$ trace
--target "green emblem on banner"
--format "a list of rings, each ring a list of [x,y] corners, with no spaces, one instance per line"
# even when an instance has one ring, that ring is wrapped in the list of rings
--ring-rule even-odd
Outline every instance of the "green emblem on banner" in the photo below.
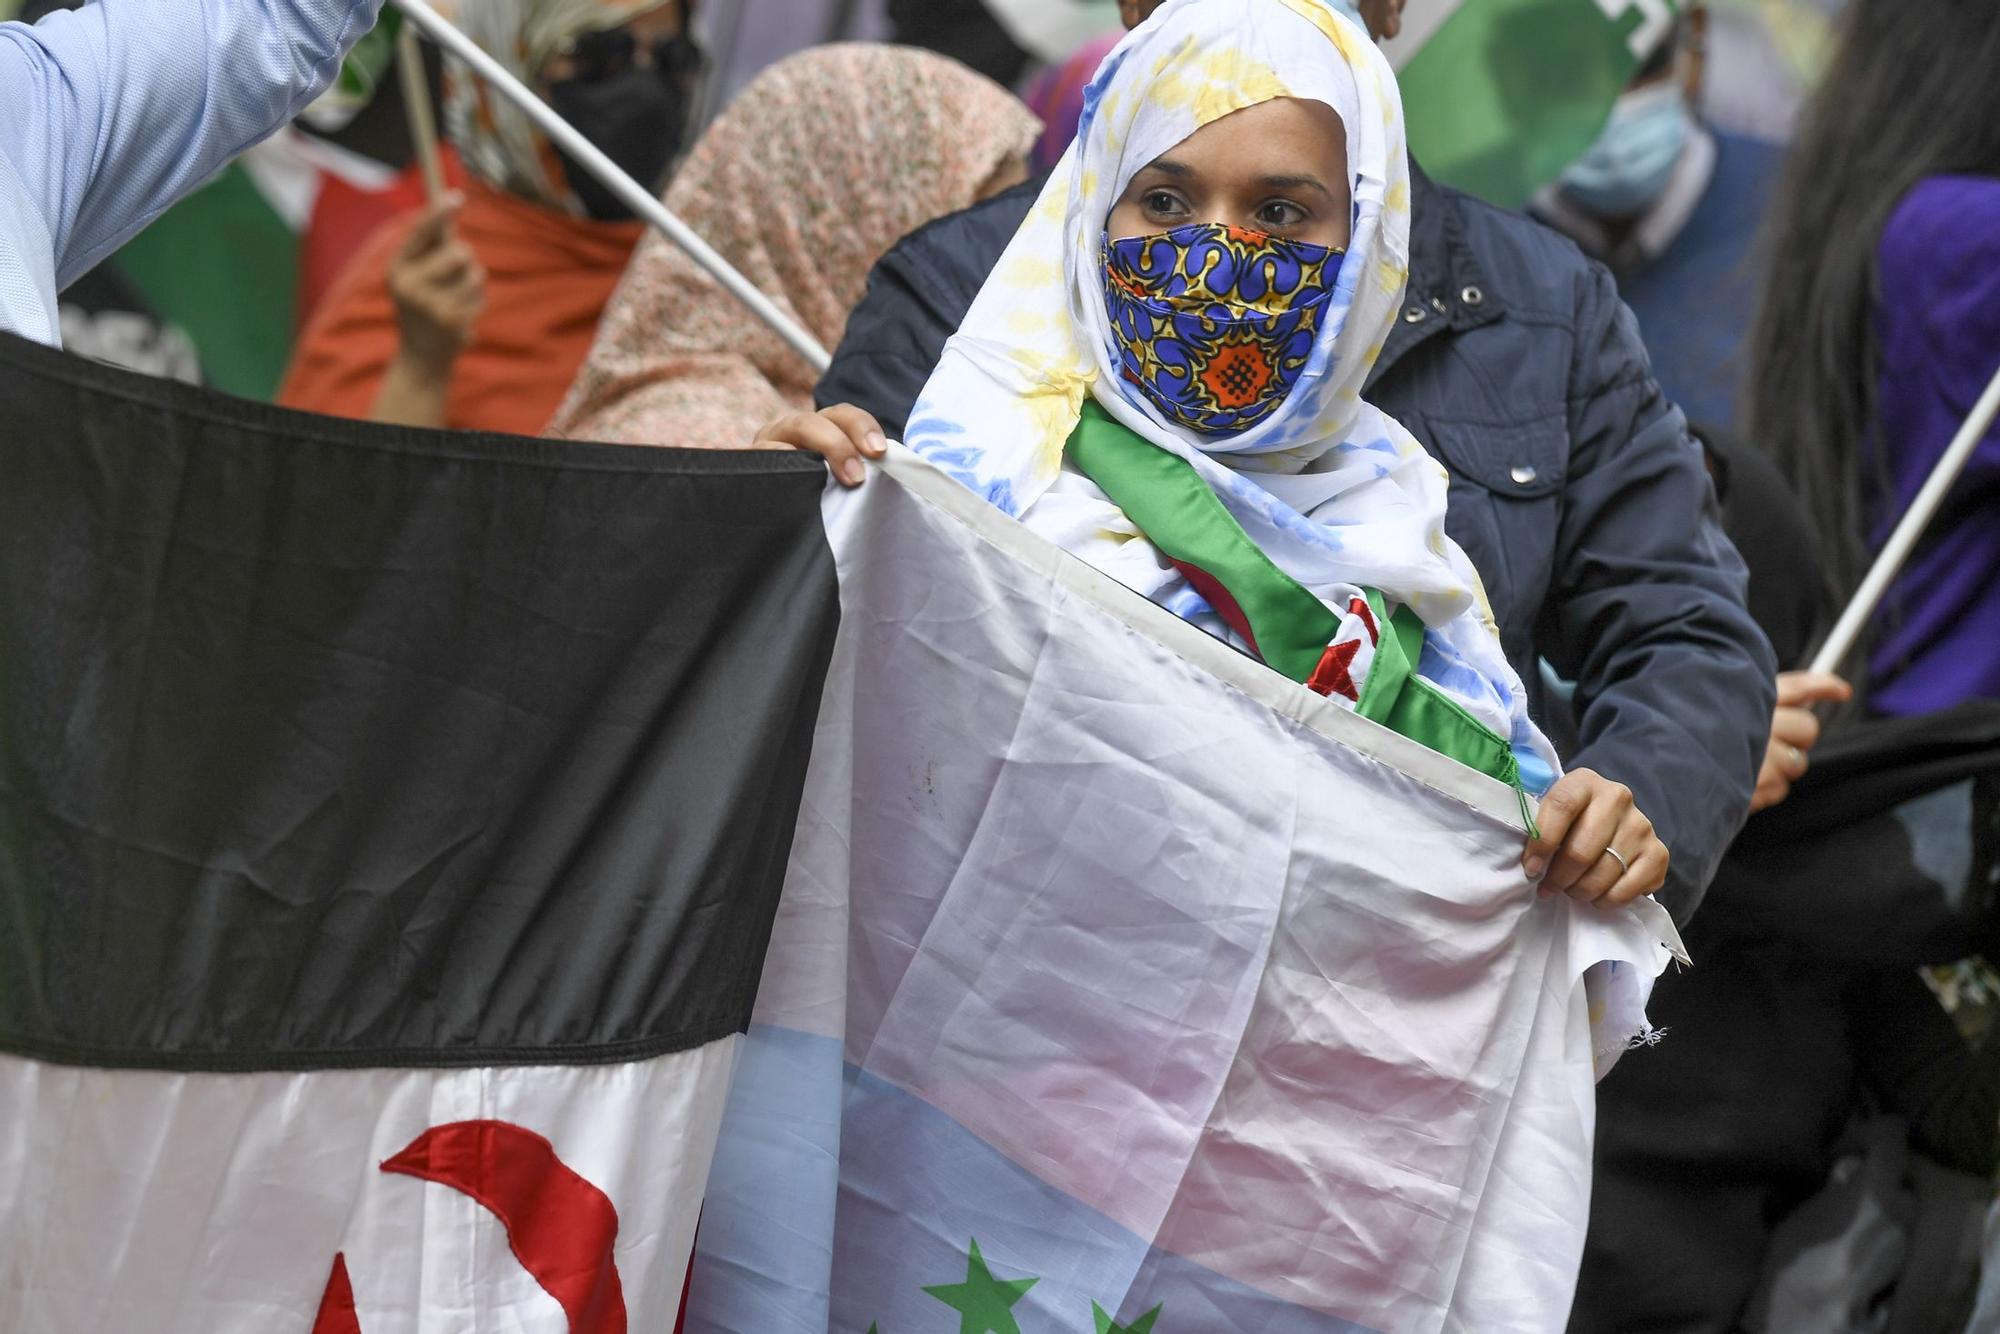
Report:
[[[1011,1310],[1040,1279],[1034,1278],[1001,1280],[994,1277],[983,1258],[977,1240],[970,1240],[965,1281],[957,1284],[926,1286],[924,1291],[960,1313],[960,1334],[1022,1334]]]
[[[1519,207],[1581,153],[1602,129],[1611,107],[1643,57],[1672,30],[1675,0],[1412,0],[1404,16],[1405,33],[1388,47],[1404,99],[1409,146],[1415,159],[1435,178],[1506,207]]]
[[[1151,1330],[1161,1311],[1161,1307],[1157,1306],[1136,1319],[1129,1325],[1120,1325],[1098,1304],[1093,1301],[1092,1308],[1097,1334],[1151,1334]]]

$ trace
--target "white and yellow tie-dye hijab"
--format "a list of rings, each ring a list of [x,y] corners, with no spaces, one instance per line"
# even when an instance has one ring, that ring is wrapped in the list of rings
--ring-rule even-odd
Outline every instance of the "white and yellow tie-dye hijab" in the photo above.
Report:
[[[1390,68],[1362,28],[1329,0],[1171,0],[1111,51],[1088,89],[1078,135],[947,347],[910,418],[905,443],[1037,532],[1143,594],[1229,640],[1239,638],[1105,494],[1063,459],[1087,394],[1117,421],[1191,464],[1266,556],[1343,618],[1361,588],[1416,611],[1427,627],[1419,672],[1514,746],[1517,756],[1554,758],[1526,718],[1524,692],[1501,652],[1475,569],[1444,531],[1447,476],[1406,429],[1362,399],[1360,391],[1400,311],[1407,276],[1410,190],[1400,99]],[[1166,419],[1137,387],[1123,378],[1105,304],[1100,243],[1110,211],[1136,172],[1207,123],[1280,96],[1319,101],[1334,109],[1344,126],[1353,203],[1353,232],[1310,358],[1285,403],[1252,428],[1226,437],[1206,436]]]

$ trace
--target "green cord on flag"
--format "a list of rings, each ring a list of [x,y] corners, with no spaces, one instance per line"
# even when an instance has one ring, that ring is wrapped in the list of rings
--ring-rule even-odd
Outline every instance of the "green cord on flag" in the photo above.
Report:
[[[1233,596],[1249,626],[1257,653],[1266,664],[1299,683],[1308,680],[1340,626],[1339,618],[1314,595],[1282,572],[1255,543],[1186,461],[1142,438],[1087,397],[1079,421],[1064,449],[1073,463],[1105,492],[1162,553],[1214,578]]]
[[[1311,679],[1339,628],[1339,618],[1319,598],[1270,561],[1186,460],[1149,442],[1087,398],[1078,423],[1065,446],[1068,458],[1108,496],[1165,556],[1212,579],[1238,606],[1264,663],[1298,683]],[[1388,615],[1380,592],[1366,589],[1370,610],[1381,632],[1355,708],[1358,714],[1521,791],[1520,768],[1508,742],[1417,673],[1425,630],[1421,619],[1405,604]]]
[[[1407,604],[1387,617],[1380,592],[1367,588],[1365,594],[1378,625],[1387,626],[1376,646],[1375,658],[1362,685],[1356,713],[1512,787],[1525,803],[1518,761],[1507,741],[1471,715],[1467,710],[1417,673],[1424,633],[1423,622]]]

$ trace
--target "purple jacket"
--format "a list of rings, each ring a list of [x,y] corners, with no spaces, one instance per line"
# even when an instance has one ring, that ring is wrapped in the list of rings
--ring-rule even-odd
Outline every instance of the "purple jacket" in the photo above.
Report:
[[[1880,242],[1876,326],[1882,358],[1878,418],[1891,492],[1869,482],[1867,510],[1871,544],[1880,547],[2000,364],[2000,178],[1937,175],[1916,185],[1891,215]],[[2000,423],[1984,438],[1924,540],[1889,592],[1878,621],[1871,661],[1872,705],[1885,713],[1907,715],[1939,710],[1972,697],[2000,699]]]

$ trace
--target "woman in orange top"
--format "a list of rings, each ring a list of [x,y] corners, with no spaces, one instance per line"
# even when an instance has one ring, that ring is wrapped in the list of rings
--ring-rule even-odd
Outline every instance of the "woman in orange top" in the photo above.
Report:
[[[532,434],[548,421],[584,358],[604,308],[644,230],[620,203],[565,156],[519,111],[454,62],[448,62],[446,123],[469,177],[463,193],[435,208],[381,227],[334,284],[304,331],[278,398],[290,407],[401,424]],[[639,180],[659,184],[682,140],[702,61],[685,28],[690,0],[463,0],[457,18],[464,30]]]

